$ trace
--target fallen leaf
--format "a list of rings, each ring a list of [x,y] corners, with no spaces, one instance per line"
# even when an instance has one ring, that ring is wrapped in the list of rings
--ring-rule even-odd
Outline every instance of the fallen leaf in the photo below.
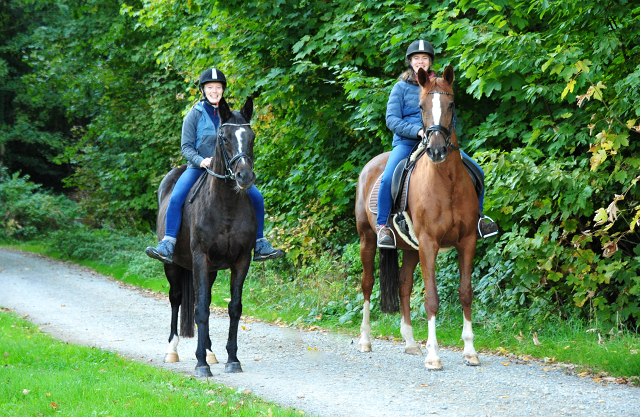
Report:
[[[536,331],[535,333],[534,331],[533,338],[534,345],[541,345],[541,342],[539,342],[537,335]]]
[[[598,343],[601,344],[605,342],[603,338],[602,338],[600,333],[598,333]]]
[[[51,401],[50,406],[51,406],[53,410],[56,410],[60,407],[56,404],[58,403],[52,402]]]
[[[421,387],[427,387],[430,385],[426,384],[422,383],[424,384],[420,384]]]
[[[23,395],[27,395],[31,390],[27,389],[23,389]]]
[[[500,362],[505,366],[509,366],[510,362]]]
[[[49,393],[44,394],[47,396],[45,397],[51,397],[51,395],[53,394]]]
[[[576,375],[580,377],[585,377],[587,374],[587,372],[583,372]]]
[[[634,349],[632,349],[631,351],[630,349],[630,354],[635,355],[633,354],[638,354],[638,350]]]

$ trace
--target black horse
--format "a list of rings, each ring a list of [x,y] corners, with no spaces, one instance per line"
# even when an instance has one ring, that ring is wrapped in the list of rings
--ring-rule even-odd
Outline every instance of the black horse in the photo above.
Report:
[[[182,221],[173,257],[173,264],[164,264],[164,270],[170,285],[169,297],[172,309],[171,329],[165,362],[178,362],[177,348],[178,342],[177,325],[179,309],[182,305],[180,336],[194,337],[194,317],[198,332],[196,376],[201,377],[213,376],[208,363],[218,363],[211,350],[211,340],[209,334],[209,318],[212,286],[219,270],[231,269],[230,291],[231,300],[228,306],[230,321],[227,345],[228,359],[225,372],[243,372],[237,356],[237,330],[242,311],[242,289],[251,261],[251,252],[255,244],[257,225],[256,216],[246,190],[251,187],[255,179],[253,168],[253,149],[255,136],[249,124],[253,111],[253,101],[249,98],[240,112],[231,110],[223,98],[219,104],[220,124],[216,151],[206,175],[195,184],[183,209]],[[166,211],[173,187],[187,166],[181,166],[168,173],[161,183],[158,192],[159,207],[157,232],[159,240],[164,236]]]

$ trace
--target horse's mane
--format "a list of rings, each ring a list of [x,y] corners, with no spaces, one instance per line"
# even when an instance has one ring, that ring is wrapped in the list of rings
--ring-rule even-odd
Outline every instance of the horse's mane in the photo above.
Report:
[[[453,90],[451,86],[442,78],[432,77],[434,78],[429,78],[428,82],[423,86],[421,93],[421,98],[427,94],[434,91],[434,90],[438,89],[444,92],[449,93],[453,95]]]

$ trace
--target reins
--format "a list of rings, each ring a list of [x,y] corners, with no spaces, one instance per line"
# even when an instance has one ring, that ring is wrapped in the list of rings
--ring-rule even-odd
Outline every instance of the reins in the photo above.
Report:
[[[222,127],[227,126],[250,126],[250,123],[224,123],[219,126],[217,139],[225,164],[225,174],[223,175],[216,173],[208,167],[204,167],[208,174],[220,179],[228,179],[235,180],[235,175],[233,172],[233,164],[243,158],[249,159],[253,170],[254,163],[251,157],[247,153],[243,152],[239,153],[232,158],[230,158],[228,152],[227,152],[223,142]],[[205,175],[203,174],[198,180],[191,197],[188,203],[192,203],[204,183]]]

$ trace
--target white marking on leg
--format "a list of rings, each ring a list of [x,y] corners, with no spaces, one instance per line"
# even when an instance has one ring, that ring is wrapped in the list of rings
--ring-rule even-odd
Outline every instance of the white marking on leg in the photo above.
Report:
[[[413,333],[413,329],[411,325],[406,323],[404,317],[404,315],[401,319],[400,327],[402,336],[406,342],[406,348],[417,346],[418,346],[414,339]]]
[[[434,125],[438,125],[440,124],[440,120],[442,113],[440,102],[440,94],[435,93],[437,94],[433,94],[432,105],[432,112],[434,121]]]
[[[439,361],[438,348],[438,344],[436,336],[436,325],[435,316],[428,320],[428,334],[427,347],[428,353],[426,358],[426,362],[432,362]]]
[[[178,354],[177,347],[179,343],[179,337],[178,335],[174,335],[170,343],[166,352],[168,354],[172,353],[177,355]]]
[[[462,339],[464,343],[464,348],[463,355],[477,355],[473,343],[474,335],[472,329],[472,322],[463,317],[463,324]]]
[[[363,318],[362,323],[360,328],[361,332],[361,337],[358,346],[361,351],[361,347],[371,347],[371,341],[370,336],[371,332],[370,317],[370,302],[365,300],[363,307],[362,314],[363,312]]]

